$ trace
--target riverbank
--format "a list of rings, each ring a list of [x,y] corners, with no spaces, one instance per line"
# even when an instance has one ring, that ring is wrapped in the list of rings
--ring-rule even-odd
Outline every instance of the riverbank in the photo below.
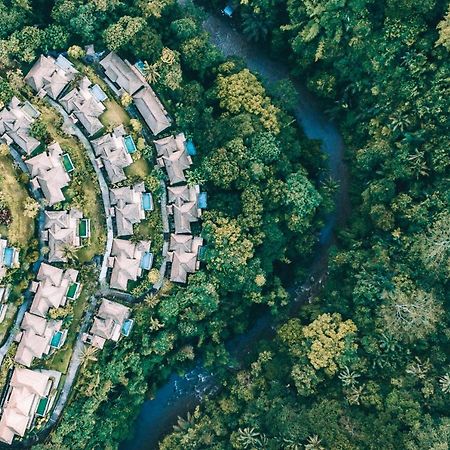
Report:
[[[292,287],[290,293],[294,300],[289,314],[294,314],[302,304],[318,292],[326,275],[328,251],[333,242],[333,232],[336,226],[344,223],[350,212],[350,204],[348,196],[348,175],[344,160],[344,144],[338,129],[319,109],[318,103],[300,82],[293,82],[298,94],[298,102],[294,110],[294,116],[308,138],[320,140],[322,150],[327,156],[330,177],[340,185],[335,198],[335,210],[326,219],[312,263],[306,280],[301,280]],[[176,422],[178,416],[184,416],[202,401],[205,395],[215,390],[214,379],[199,363],[183,377],[173,374],[165,385],[158,390],[153,399],[145,402],[135,423],[135,431],[132,438],[121,445],[121,450],[138,450],[155,449],[160,440]],[[212,42],[227,56],[237,56],[243,58],[250,69],[259,74],[267,85],[289,78],[288,68],[267,57],[259,47],[248,43],[225,19],[208,14],[204,24],[204,29],[209,32]],[[266,313],[244,334],[235,338],[227,343],[227,347],[233,350],[233,355],[239,360],[251,351],[259,340],[273,336],[274,331],[271,314]]]

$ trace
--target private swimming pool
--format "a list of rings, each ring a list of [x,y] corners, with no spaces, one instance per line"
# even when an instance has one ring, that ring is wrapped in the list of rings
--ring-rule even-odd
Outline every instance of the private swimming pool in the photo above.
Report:
[[[50,343],[50,346],[54,348],[60,348],[63,335],[64,334],[60,331],[57,331],[53,336]]]
[[[153,209],[153,201],[151,193],[142,193],[142,203],[144,211],[152,211]]]
[[[136,147],[133,139],[132,136],[128,135],[123,138],[124,140],[125,145],[128,152],[129,153],[131,154],[135,152],[136,151]]]
[[[129,335],[134,323],[133,319],[126,319],[122,326],[121,333],[122,335],[127,336]]]
[[[14,262],[14,249],[10,247],[6,247],[4,251],[3,260],[4,265],[7,267],[12,267],[12,266]]]
[[[70,156],[68,153],[66,153],[62,155],[62,159],[63,165],[66,171],[67,172],[69,173],[73,171],[74,170],[74,166]]]
[[[142,257],[140,265],[141,268],[145,270],[150,270],[153,260],[153,254],[150,252],[145,252]]]
[[[88,219],[81,219],[79,223],[79,236],[82,238],[88,238],[90,235],[90,220]]]

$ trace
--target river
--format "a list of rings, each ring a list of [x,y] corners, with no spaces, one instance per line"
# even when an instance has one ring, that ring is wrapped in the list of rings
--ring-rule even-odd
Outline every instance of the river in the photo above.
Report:
[[[344,150],[343,141],[337,127],[327,119],[321,111],[318,103],[301,83],[293,82],[298,94],[298,102],[293,111],[296,119],[308,138],[320,140],[322,151],[327,155],[330,175],[339,185],[335,200],[335,210],[326,219],[309,273],[308,280],[300,282],[290,290],[293,300],[291,310],[292,315],[312,294],[319,290],[326,275],[328,250],[333,242],[333,234],[336,224],[343,224],[348,216],[350,208],[348,197],[348,178],[347,169],[344,163]],[[121,444],[120,450],[144,450],[157,449],[159,440],[175,425],[178,416],[184,416],[203,400],[205,395],[212,393],[217,389],[213,375],[203,368],[202,363],[198,362],[196,366],[184,376],[172,374],[167,383],[157,391],[154,398],[145,402],[134,424],[134,433],[131,439]],[[238,56],[243,58],[251,70],[258,73],[267,85],[289,78],[288,67],[281,62],[270,59],[261,48],[245,41],[241,34],[234,30],[227,19],[209,14],[204,23],[204,29],[210,33],[212,42],[227,56]],[[249,352],[261,338],[273,336],[273,323],[269,313],[262,315],[246,333],[228,342],[227,346],[234,356],[239,359]]]

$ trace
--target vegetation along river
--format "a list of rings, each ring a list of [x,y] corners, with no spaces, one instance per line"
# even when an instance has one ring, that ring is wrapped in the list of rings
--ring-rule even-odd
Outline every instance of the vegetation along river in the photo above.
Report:
[[[293,113],[308,138],[320,140],[323,152],[327,155],[330,175],[339,185],[335,200],[335,211],[329,215],[321,232],[319,243],[309,272],[310,276],[307,281],[301,280],[289,291],[294,299],[290,313],[294,314],[298,307],[315,291],[319,289],[327,270],[327,260],[328,250],[333,241],[333,231],[336,224],[342,224],[349,215],[349,205],[347,183],[347,169],[343,160],[343,141],[336,126],[331,123],[321,112],[317,102],[300,82],[294,83],[298,96],[298,100]],[[202,401],[205,395],[214,392],[217,388],[213,374],[206,370],[200,360],[191,371],[182,377],[172,373],[167,383],[156,392],[154,399],[145,402],[135,423],[133,438],[121,444],[121,450],[145,450],[157,448],[158,441],[169,431],[179,416],[184,416]],[[281,62],[270,59],[258,46],[248,43],[240,33],[233,29],[228,20],[209,14],[204,23],[204,29],[210,33],[212,42],[227,56],[238,56],[244,59],[251,70],[258,73],[268,85],[289,78],[288,67]],[[234,357],[238,360],[245,356],[258,340],[273,334],[273,326],[270,314],[266,313],[244,334],[228,342],[227,346]]]

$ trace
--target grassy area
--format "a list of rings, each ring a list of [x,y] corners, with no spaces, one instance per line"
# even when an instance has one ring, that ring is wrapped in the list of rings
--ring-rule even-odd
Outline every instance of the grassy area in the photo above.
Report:
[[[106,129],[111,129],[122,124],[125,126],[128,126],[130,121],[130,117],[121,105],[114,100],[109,99],[103,102],[107,109],[100,118],[101,123],[105,126]]]
[[[14,303],[9,303],[8,306],[5,317],[2,323],[0,323],[0,343],[2,343],[3,342],[13,323],[18,309],[18,305]]]
[[[24,204],[32,200],[27,191],[23,183],[18,180],[18,175],[13,165],[13,161],[9,155],[0,156],[0,190],[3,195],[3,200],[10,209],[12,216],[12,223],[8,226],[0,225],[0,234],[7,237],[11,243],[23,249],[27,248],[30,241],[34,237],[35,225],[34,219],[24,215]]]
[[[126,176],[130,178],[137,177],[141,179],[144,179],[149,175],[150,171],[150,167],[147,160],[144,158],[140,158],[132,163],[132,164],[124,169]]]
[[[83,263],[92,260],[93,256],[99,254],[103,253],[106,237],[106,229],[103,205],[101,199],[97,178],[83,146],[74,138],[63,133],[58,125],[61,120],[59,115],[54,109],[47,106],[40,106],[41,114],[41,118],[47,125],[52,138],[59,142],[62,148],[69,153],[76,169],[71,174],[72,180],[66,192],[66,197],[70,204],[79,208],[83,211],[84,215],[91,220],[91,236],[87,242],[86,246],[77,251],[77,255],[80,263]]]
[[[59,371],[65,374],[67,371],[69,365],[76,339],[77,334],[80,328],[84,312],[87,308],[89,299],[89,292],[82,291],[80,296],[75,300],[73,308],[73,318],[68,330],[68,334],[65,342],[62,348],[56,351],[50,358],[45,361],[45,366],[46,368]]]

